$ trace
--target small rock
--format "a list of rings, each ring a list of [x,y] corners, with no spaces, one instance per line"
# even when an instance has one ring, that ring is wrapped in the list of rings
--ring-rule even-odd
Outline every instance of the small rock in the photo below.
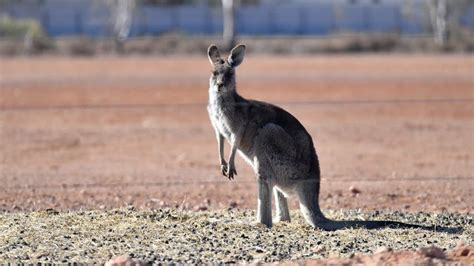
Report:
[[[45,253],[41,253],[41,254],[36,255],[36,259],[40,259],[44,257],[46,257],[50,254]]]
[[[55,210],[51,208],[49,208],[45,210],[48,214],[55,215],[59,214],[59,211]]]
[[[417,252],[421,255],[425,256],[426,257],[435,258],[444,259],[446,256],[443,250],[437,247],[433,246],[425,248],[420,248]]]
[[[350,186],[349,191],[353,194],[358,194],[362,192],[357,188],[353,186]]]
[[[390,252],[393,250],[389,247],[385,246],[382,246],[378,248],[374,251],[374,254],[377,254]]]
[[[257,247],[255,251],[258,253],[263,253],[264,251],[264,250],[258,247]]]
[[[236,208],[238,205],[239,204],[235,201],[230,201],[229,203],[229,207],[232,208]]]
[[[459,256],[468,256],[470,252],[470,250],[466,247],[459,250]]]
[[[394,199],[398,197],[398,195],[394,193],[389,193],[385,195],[390,199]]]
[[[197,206],[195,206],[194,210],[197,211],[204,211],[208,210],[208,207],[207,206],[199,205]]]
[[[325,252],[326,250],[324,246],[318,246],[314,248],[313,251],[317,254],[321,254]]]
[[[468,257],[471,252],[469,246],[467,245],[462,241],[460,241],[451,253],[453,255],[457,257]],[[472,247],[471,248],[472,250]]]
[[[104,264],[106,265],[104,266],[138,266],[145,265],[147,264],[143,262],[138,260],[133,259],[128,256],[124,255],[120,256],[117,256],[112,258]]]

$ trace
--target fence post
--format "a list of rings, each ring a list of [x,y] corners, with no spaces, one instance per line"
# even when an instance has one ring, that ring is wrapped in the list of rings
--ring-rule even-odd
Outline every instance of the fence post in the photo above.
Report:
[[[230,51],[234,45],[235,41],[235,8],[233,0],[222,0],[223,16],[223,28],[224,26],[223,33],[223,37],[224,45],[226,50]]]

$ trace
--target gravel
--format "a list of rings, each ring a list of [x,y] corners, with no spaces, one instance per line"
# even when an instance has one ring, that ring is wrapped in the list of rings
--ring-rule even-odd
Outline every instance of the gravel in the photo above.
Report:
[[[326,211],[328,216],[335,219],[389,219],[413,223],[462,229],[431,231],[416,229],[402,229],[388,228],[375,230],[357,229],[348,229],[328,232],[310,228],[304,222],[298,212],[292,213],[293,223],[276,223],[272,229],[254,223],[255,211],[230,209],[231,210],[193,212],[176,209],[139,210],[131,208],[104,211],[88,211],[60,212],[53,210],[34,212],[8,212],[0,213],[0,263],[103,263],[115,256],[123,255],[149,263],[207,263],[268,262],[323,258],[332,256],[341,257],[350,257],[356,254],[373,253],[382,247],[395,250],[412,250],[435,245],[445,250],[453,248],[461,241],[471,245],[474,240],[473,214],[442,213],[438,214],[422,213],[405,213],[390,211],[363,212],[359,210],[337,211]]]

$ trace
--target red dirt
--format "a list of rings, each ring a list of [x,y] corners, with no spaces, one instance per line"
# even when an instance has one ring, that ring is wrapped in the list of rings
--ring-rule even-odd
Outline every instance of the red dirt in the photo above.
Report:
[[[230,205],[254,209],[256,200],[254,176],[249,167],[240,159],[236,162],[239,175],[232,183],[219,175],[215,138],[206,114],[207,82],[210,69],[207,59],[202,57],[180,58],[52,58],[1,59],[1,165],[0,210],[54,208],[67,209],[116,207],[130,204],[151,209],[163,205],[181,205],[185,207],[220,208]],[[474,93],[473,56],[412,56],[392,55],[291,57],[273,58],[250,55],[238,71],[238,86],[242,95],[280,104],[299,118],[314,138],[322,167],[321,205],[326,208],[402,209],[406,211],[449,211],[472,212],[474,199],[472,176],[474,168]],[[350,193],[350,186],[356,187],[361,193]],[[441,99],[449,99],[458,101],[437,101]]]
[[[278,264],[285,265],[301,265],[314,266],[337,265],[365,265],[369,266],[386,265],[447,265],[471,265],[474,260],[474,245],[468,245],[461,243],[456,247],[446,253],[441,249],[434,246],[426,248],[421,248],[416,251],[394,251],[388,248],[383,247],[371,255],[355,255],[350,258],[346,258],[330,257],[326,259],[298,261],[297,263],[293,262],[284,262]],[[105,265],[147,265],[146,262],[133,259],[125,255],[114,257],[105,263]]]
[[[471,265],[474,261],[474,245],[468,245],[461,243],[455,248],[447,252],[443,252],[443,250],[434,246],[426,248],[421,248],[416,251],[397,251],[387,250],[383,248],[371,255],[356,255],[350,258],[330,258],[322,260],[317,260],[305,261],[304,264],[309,266],[330,265],[365,265],[369,266],[382,265],[459,265]]]
[[[236,163],[239,174],[234,181],[227,181],[219,172],[215,138],[206,114],[207,83],[210,67],[205,57],[141,58],[54,58],[3,58],[0,63],[0,126],[0,175],[0,210],[73,209],[113,208],[131,204],[143,208],[156,208],[166,205],[200,209],[229,207],[256,208],[256,185],[250,168],[239,158]],[[399,209],[404,211],[455,212],[472,212],[474,199],[473,183],[474,163],[474,57],[465,55],[437,56],[390,55],[290,57],[275,58],[249,55],[238,71],[238,89],[243,96],[278,103],[298,117],[314,138],[322,167],[321,204],[323,208]],[[370,256],[357,256],[347,263],[383,264],[387,263],[404,264],[403,258],[412,259],[410,263],[428,263],[426,257],[415,253],[389,252]],[[329,259],[328,263],[346,263]],[[290,204],[297,206],[294,198]],[[458,253],[457,260],[464,261]]]

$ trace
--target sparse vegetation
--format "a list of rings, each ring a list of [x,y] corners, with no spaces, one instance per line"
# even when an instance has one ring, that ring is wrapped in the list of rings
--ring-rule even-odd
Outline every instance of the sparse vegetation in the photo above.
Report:
[[[11,54],[20,54],[39,53],[53,48],[53,42],[47,35],[38,21],[31,19],[13,19],[7,16],[0,16],[0,36],[3,40],[2,51],[6,51]]]
[[[407,37],[396,34],[365,34],[343,33],[322,38],[290,37],[282,37],[266,38],[246,36],[239,38],[238,42],[248,44],[250,53],[265,54],[314,54],[337,53],[356,53],[403,52],[407,53],[428,52],[434,53],[441,52],[460,52],[471,53],[474,48],[474,39],[469,31],[462,33],[462,41],[447,43],[443,48],[434,44],[429,36]],[[121,52],[125,54],[160,55],[201,54],[211,42],[223,46],[222,40],[217,36],[213,37],[205,36],[190,36],[176,32],[162,35],[158,37],[151,36],[131,39],[124,43]],[[84,36],[56,38],[52,41],[44,42],[44,49],[34,48],[29,53],[34,54],[43,52],[47,48],[49,53],[54,54],[83,56],[88,55],[97,55],[114,53],[115,43],[113,39],[96,39]],[[24,54],[24,39],[10,39],[0,38],[0,55],[13,55]]]
[[[4,213],[0,214],[0,259],[3,263],[62,263],[69,262],[102,263],[114,256],[126,254],[130,257],[147,262],[207,263],[212,262],[228,263],[237,262],[269,262],[319,258],[331,256],[349,257],[355,254],[371,253],[382,247],[394,249],[417,249],[434,245],[446,249],[454,248],[460,240],[472,245],[474,232],[472,215],[446,213],[438,214],[421,213],[411,214],[396,212],[378,212],[364,213],[356,210],[348,211],[329,211],[329,216],[335,219],[391,219],[414,223],[463,228],[461,232],[447,230],[436,232],[416,229],[386,229],[378,230],[352,229],[329,232],[313,229],[305,225],[298,213],[292,213],[296,220],[292,223],[278,223],[271,229],[253,223],[255,211],[238,210],[203,212],[190,212],[177,209],[139,210],[129,208],[106,211],[91,211],[61,212],[53,211]]]

